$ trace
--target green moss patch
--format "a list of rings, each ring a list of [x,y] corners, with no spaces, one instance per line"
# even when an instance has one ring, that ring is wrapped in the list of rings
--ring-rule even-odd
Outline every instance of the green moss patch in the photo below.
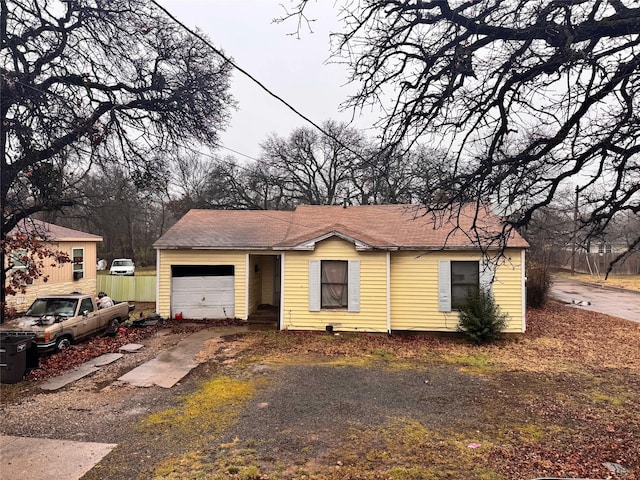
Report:
[[[257,383],[256,380],[247,381],[226,377],[218,377],[204,383],[198,391],[185,397],[179,406],[151,414],[143,419],[140,426],[143,430],[148,429],[156,430],[177,429],[189,430],[191,434],[201,432],[210,435],[219,433],[236,421],[242,407],[254,394]]]

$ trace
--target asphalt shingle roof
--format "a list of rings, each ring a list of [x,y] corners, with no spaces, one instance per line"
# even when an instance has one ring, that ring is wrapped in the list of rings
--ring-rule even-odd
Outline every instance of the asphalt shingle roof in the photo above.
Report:
[[[161,249],[170,248],[257,249],[285,250],[298,247],[328,235],[334,234],[360,242],[367,247],[378,249],[461,249],[477,248],[478,241],[472,227],[475,216],[475,205],[464,206],[459,217],[434,217],[421,207],[413,205],[392,205],[340,206],[298,206],[295,211],[249,210],[191,210],[154,243],[154,247]],[[484,245],[498,246],[495,236],[503,229],[500,219],[488,210],[483,209],[478,213],[475,223]],[[518,233],[512,232],[507,243],[508,247],[525,248],[529,245]]]
[[[34,234],[39,238],[45,241],[94,241],[99,242],[104,239],[100,236],[64,227],[50,223],[34,219],[25,219],[16,226],[9,234],[10,238],[18,233],[25,233]]]

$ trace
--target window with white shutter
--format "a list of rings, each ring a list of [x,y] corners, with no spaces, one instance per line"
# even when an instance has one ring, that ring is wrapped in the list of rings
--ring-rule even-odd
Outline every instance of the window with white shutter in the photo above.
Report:
[[[356,260],[349,261],[339,260],[309,260],[309,311],[318,311],[326,309],[346,309],[351,312],[359,312],[360,308],[360,262]]]

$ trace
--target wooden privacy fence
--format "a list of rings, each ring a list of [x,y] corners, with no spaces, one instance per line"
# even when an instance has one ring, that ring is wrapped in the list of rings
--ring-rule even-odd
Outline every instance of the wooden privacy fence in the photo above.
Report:
[[[113,300],[118,301],[156,302],[156,275],[134,276],[123,276],[97,275],[97,291],[107,293]]]
[[[605,275],[611,262],[617,257],[617,253],[587,253],[583,251],[577,251],[575,258],[575,269],[577,272],[586,273],[599,276]],[[628,258],[624,262],[620,262],[614,266],[611,273],[622,275],[629,275],[640,274],[640,253],[635,253]],[[571,252],[559,252],[557,259],[558,263],[555,266],[565,269],[569,269],[571,265]]]

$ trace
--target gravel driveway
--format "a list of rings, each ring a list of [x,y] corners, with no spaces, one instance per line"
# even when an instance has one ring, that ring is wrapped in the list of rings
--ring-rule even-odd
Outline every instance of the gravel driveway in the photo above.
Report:
[[[2,406],[0,432],[6,435],[94,442],[115,443],[119,446],[84,477],[117,479],[150,478],[154,467],[165,458],[179,455],[184,443],[188,443],[184,433],[178,430],[160,435],[141,433],[137,425],[147,414],[176,406],[203,381],[217,374],[261,380],[261,387],[239,413],[238,421],[219,435],[212,433],[212,449],[226,442],[236,442],[239,448],[251,448],[256,458],[268,460],[276,456],[280,460],[295,462],[303,451],[305,457],[331,463],[333,459],[328,458],[336,444],[358,429],[379,427],[392,418],[411,417],[427,425],[467,426],[481,424],[480,410],[473,407],[491,386],[482,377],[460,373],[455,366],[389,369],[385,365],[351,366],[328,364],[318,357],[308,364],[274,365],[253,364],[239,368],[235,363],[237,353],[242,351],[243,337],[228,340],[220,346],[215,359],[198,367],[182,382],[169,390],[157,387],[138,388],[112,383],[131,365],[115,364],[103,368],[96,375],[82,379],[59,391],[45,392],[26,384],[22,401]],[[147,341],[146,359],[178,339],[157,338]]]
[[[224,435],[223,440],[231,441],[235,438],[245,439],[254,448],[259,444],[259,455],[275,454],[280,458],[292,457],[304,450],[310,458],[323,459],[343,436],[348,435],[351,429],[381,427],[391,419],[409,417],[421,422],[428,427],[440,427],[444,424],[452,428],[480,424],[481,420],[478,400],[490,387],[482,377],[461,374],[455,367],[443,367],[391,370],[381,364],[369,366],[304,365],[280,367],[262,373],[270,378],[269,387],[255,397],[250,406],[243,411],[239,422]]]

